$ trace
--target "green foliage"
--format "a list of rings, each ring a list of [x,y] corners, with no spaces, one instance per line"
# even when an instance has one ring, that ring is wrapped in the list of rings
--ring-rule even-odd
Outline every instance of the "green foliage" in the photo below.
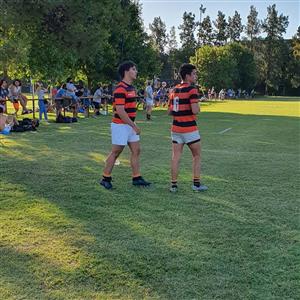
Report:
[[[156,50],[161,54],[165,53],[165,50],[168,39],[167,31],[166,30],[166,26],[164,22],[162,21],[160,17],[155,17],[152,23],[152,24],[149,25],[149,28],[151,32],[150,37],[153,44]]]
[[[227,46],[232,58],[236,61],[236,70],[232,70],[235,76],[232,87],[236,89],[240,88],[248,90],[253,88],[255,85],[257,77],[257,69],[252,52],[247,48],[239,43],[232,43]]]
[[[262,71],[264,75],[265,79],[265,91],[267,95],[269,88],[271,88],[278,91],[280,84],[282,84],[282,78],[284,78],[283,70],[286,63],[285,59],[283,59],[282,54],[284,51],[285,45],[283,40],[283,36],[289,23],[288,21],[288,17],[281,14],[279,16],[276,8],[275,4],[267,8],[268,14],[262,25],[263,30],[267,35],[264,45],[263,49],[264,61],[263,59]]]
[[[192,63],[196,64],[199,72],[198,79],[200,85],[206,88],[214,86],[218,90],[230,87],[237,89],[237,88],[248,89],[254,87],[256,76],[256,70],[253,55],[247,48],[237,43],[233,43],[225,46],[215,47],[217,46],[204,46],[196,50],[195,56],[190,59]]]
[[[212,25],[209,15],[208,17],[207,15],[199,25],[198,33],[198,37],[200,46],[203,45],[210,45],[213,43],[214,37]]]
[[[228,34],[230,41],[238,41],[240,40],[240,36],[243,31],[243,29],[242,20],[240,15],[236,10],[235,13],[233,17],[231,18],[230,16],[228,19]]]
[[[178,44],[176,35],[176,31],[175,26],[172,26],[169,33],[168,38],[168,51],[169,53],[173,51],[178,48]]]
[[[25,57],[28,61],[30,75],[39,79],[63,80],[69,75],[75,76],[78,72],[83,74],[90,85],[99,81],[117,79],[116,70],[118,63],[125,59],[132,59],[139,65],[139,69],[143,72],[155,73],[159,72],[159,65],[157,61],[157,56],[150,43],[147,34],[144,32],[139,3],[131,1],[104,0],[106,1],[56,0],[39,0],[41,1],[21,2],[17,5],[12,1],[4,5],[3,9],[10,15],[19,17],[9,19],[11,23],[1,20],[7,27],[12,25],[20,31],[17,40],[19,44],[16,48],[21,55],[26,48]],[[8,41],[0,38],[0,50],[10,53],[14,57],[12,63],[3,55],[3,61],[16,68],[15,59],[24,66],[24,61],[12,51],[6,51],[9,47]],[[14,39],[10,37],[10,43],[15,47]],[[23,48],[23,39],[28,44]],[[19,35],[25,37],[20,40]],[[146,54],[148,59],[144,59]]]
[[[198,72],[198,80],[200,85],[206,88],[214,86],[218,90],[232,86],[233,86],[234,79],[236,76],[236,62],[229,51],[228,47],[220,47],[204,46],[196,50],[195,56],[191,58],[191,62],[197,66]]]
[[[182,48],[187,49],[192,49],[194,50],[196,46],[196,42],[194,34],[196,27],[195,15],[191,13],[184,12],[183,17],[183,23],[179,26],[180,34],[179,32],[180,39],[182,46]]]
[[[252,5],[250,8],[250,12],[248,16],[247,17],[247,24],[245,28],[245,31],[251,43],[253,40],[253,39],[257,37],[261,30],[261,23],[259,19],[257,18],[258,14],[258,13],[255,7]]]
[[[218,45],[222,45],[226,44],[228,37],[228,24],[226,21],[225,14],[224,14],[220,11],[218,11],[218,15],[216,20],[213,22],[215,26],[215,44]]]

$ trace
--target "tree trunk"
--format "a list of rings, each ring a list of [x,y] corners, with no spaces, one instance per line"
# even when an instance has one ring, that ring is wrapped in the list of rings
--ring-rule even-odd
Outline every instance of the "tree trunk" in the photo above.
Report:
[[[6,79],[7,81],[8,77],[8,70],[6,64],[3,68],[3,79]]]
[[[268,95],[268,86],[266,82],[265,85],[265,95]]]

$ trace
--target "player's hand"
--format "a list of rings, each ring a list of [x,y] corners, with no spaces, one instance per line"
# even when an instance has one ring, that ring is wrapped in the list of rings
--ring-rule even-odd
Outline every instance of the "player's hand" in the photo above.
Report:
[[[140,135],[141,131],[141,129],[135,125],[133,128],[137,135]]]

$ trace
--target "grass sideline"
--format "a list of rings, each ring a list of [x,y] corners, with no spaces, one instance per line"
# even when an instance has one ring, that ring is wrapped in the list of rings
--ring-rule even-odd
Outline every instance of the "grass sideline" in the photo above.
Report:
[[[186,148],[182,159],[178,195],[168,193],[170,150],[169,128],[171,119],[162,111],[154,111],[154,122],[145,122],[141,111],[137,121],[142,129],[142,174],[154,184],[151,189],[137,189],[131,186],[128,151],[121,155],[121,166],[116,166],[113,174],[116,190],[104,191],[98,184],[105,158],[110,148],[109,117],[102,116],[97,119],[81,119],[79,123],[42,125],[36,133],[28,132],[1,137],[0,154],[1,180],[0,185],[0,294],[2,299],[297,299],[300,293],[299,200],[299,102],[293,101],[227,101],[223,103],[204,103],[199,121],[203,142],[203,182],[211,188],[208,192],[199,194],[191,192],[191,158]]]

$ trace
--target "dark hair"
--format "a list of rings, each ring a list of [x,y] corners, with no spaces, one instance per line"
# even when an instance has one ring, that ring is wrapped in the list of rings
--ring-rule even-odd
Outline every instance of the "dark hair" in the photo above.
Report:
[[[0,113],[4,113],[4,110],[2,106],[0,106]]]
[[[136,64],[134,62],[130,61],[126,61],[122,63],[121,63],[118,68],[118,73],[122,80],[124,78],[125,72],[125,71],[129,71],[130,68],[135,67],[136,67]]]
[[[66,89],[66,83],[63,83],[61,87],[62,89]]]
[[[185,80],[186,76],[187,75],[191,75],[192,71],[197,68],[193,65],[188,63],[185,63],[180,66],[179,72],[182,79],[183,80]]]
[[[7,84],[7,80],[3,79],[1,79],[0,82],[0,88],[2,86],[3,82],[6,82]]]
[[[70,81],[72,78],[73,77],[68,77],[66,81],[67,83],[70,82]]]
[[[12,83],[14,86],[17,80],[18,81],[20,86],[22,85],[20,80],[19,79],[15,79]]]

